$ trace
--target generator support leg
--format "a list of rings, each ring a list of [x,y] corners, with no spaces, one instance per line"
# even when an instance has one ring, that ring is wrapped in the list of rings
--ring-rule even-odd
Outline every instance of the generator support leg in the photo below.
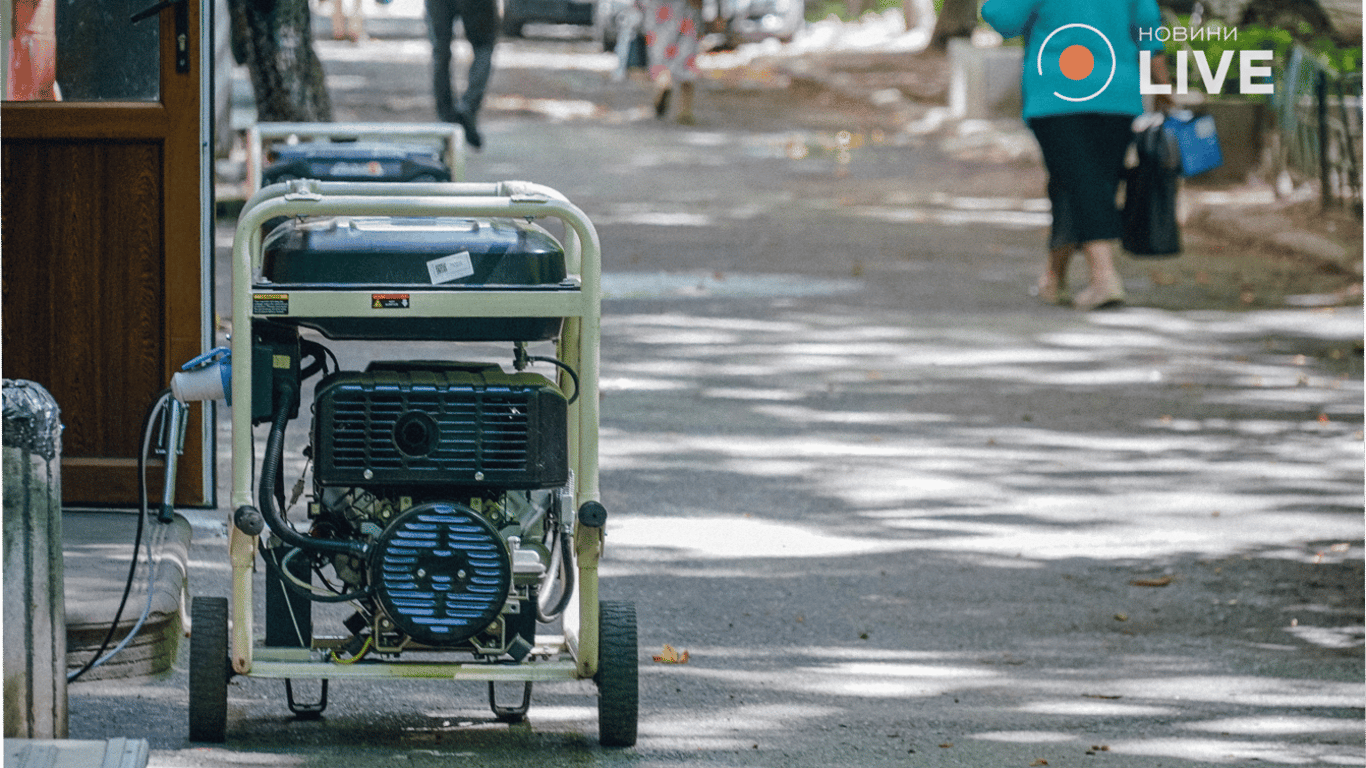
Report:
[[[509,707],[501,706],[496,701],[496,683],[491,680],[488,684],[488,690],[490,707],[496,718],[501,722],[513,723],[520,722],[524,719],[529,709],[533,685],[532,681],[525,682],[521,701],[517,705]]]
[[[327,707],[328,699],[328,679],[321,679],[321,689],[318,701],[312,704],[300,703],[295,700],[292,684],[292,680],[286,678],[285,683],[287,704],[291,712],[301,719],[316,719],[320,717]]]

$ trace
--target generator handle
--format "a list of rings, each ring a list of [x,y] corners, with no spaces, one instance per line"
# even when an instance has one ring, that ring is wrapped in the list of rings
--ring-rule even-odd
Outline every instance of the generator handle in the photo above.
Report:
[[[264,122],[254,124],[249,130],[247,145],[248,158],[247,167],[248,190],[259,189],[264,169],[264,141],[268,139],[350,140],[367,139],[380,139],[386,142],[405,139],[417,140],[436,139],[445,145],[443,154],[453,181],[462,179],[464,174],[464,130],[457,124],[438,122],[431,123],[305,122]]]
[[[573,209],[579,217],[585,216],[562,193],[548,186],[526,181],[478,182],[332,182],[304,179],[288,181],[261,188],[248,199],[239,218],[239,231],[248,211],[275,199],[313,201],[342,196],[361,198],[473,197],[482,198],[503,198],[514,203],[542,205],[549,201],[554,201]],[[581,263],[585,233],[571,225],[569,242],[563,243],[572,269]],[[347,215],[442,215],[413,212],[408,201],[394,201],[382,212],[353,210],[342,212]],[[445,215],[480,215],[503,216],[516,215],[505,211],[494,213],[472,213],[467,210],[446,211]],[[334,211],[324,212],[311,205],[305,209],[288,215],[339,215]],[[260,243],[252,241],[248,250],[255,256],[260,253]],[[529,217],[555,215],[542,210],[523,214]],[[258,237],[262,235],[259,224],[255,229]],[[259,261],[253,261],[253,270],[260,266]],[[571,220],[560,215],[567,225]],[[590,223],[585,229],[593,230]]]

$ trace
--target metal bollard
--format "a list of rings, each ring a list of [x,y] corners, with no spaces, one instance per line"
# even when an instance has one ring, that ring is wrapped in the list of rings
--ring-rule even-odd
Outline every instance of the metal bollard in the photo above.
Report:
[[[43,387],[31,381],[3,380],[3,577],[5,585],[3,602],[4,738],[65,739],[68,731],[60,464],[62,428],[57,404]]]

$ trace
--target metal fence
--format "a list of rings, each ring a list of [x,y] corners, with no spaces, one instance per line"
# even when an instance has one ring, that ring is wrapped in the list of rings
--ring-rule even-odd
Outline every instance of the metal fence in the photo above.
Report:
[[[1294,175],[1319,180],[1324,207],[1350,206],[1358,217],[1362,216],[1362,155],[1363,147],[1362,74],[1358,72],[1343,74],[1331,69],[1310,52],[1297,45],[1292,50],[1273,106],[1280,146],[1280,164]]]

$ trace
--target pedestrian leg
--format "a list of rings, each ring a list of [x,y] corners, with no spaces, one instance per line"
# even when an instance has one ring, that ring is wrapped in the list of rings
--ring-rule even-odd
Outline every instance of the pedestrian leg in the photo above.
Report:
[[[679,94],[676,117],[677,123],[688,125],[695,123],[695,118],[693,112],[693,106],[695,90],[695,82],[686,80],[679,83],[678,90]]]
[[[1125,293],[1122,281],[1118,274],[1113,262],[1113,248],[1109,240],[1096,240],[1082,243],[1082,249],[1090,270],[1090,283],[1087,288],[1077,294],[1074,304],[1077,308],[1087,310],[1118,305],[1125,301]]]
[[[451,72],[454,13],[453,4],[447,0],[426,0],[426,6],[429,36],[432,48],[432,87],[438,119],[447,122],[459,122],[452,91]]]
[[[1076,248],[1071,244],[1050,249],[1048,258],[1043,275],[1039,278],[1038,287],[1038,296],[1042,301],[1052,304],[1067,303],[1067,275],[1070,262]]]
[[[662,119],[668,112],[672,94],[672,73],[665,67],[657,67],[653,79],[655,87],[655,93],[653,101],[656,117]]]
[[[468,73],[467,87],[460,98],[457,113],[458,120],[463,126],[467,142],[475,149],[482,148],[482,135],[477,128],[478,116],[491,74],[494,45],[490,44],[474,47],[472,61]]]

